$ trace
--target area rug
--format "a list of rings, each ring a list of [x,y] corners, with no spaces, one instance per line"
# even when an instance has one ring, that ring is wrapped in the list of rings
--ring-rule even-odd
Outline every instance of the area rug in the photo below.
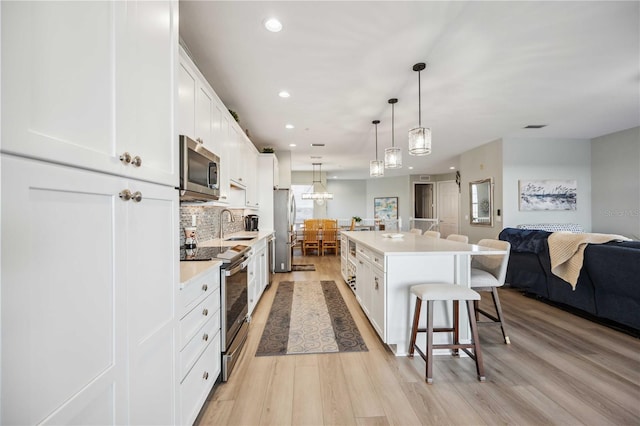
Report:
[[[296,354],[327,353],[369,351],[334,281],[282,281],[279,285],[255,356],[270,356]]]
[[[292,265],[292,271],[315,271],[315,265],[313,264],[297,264]]]

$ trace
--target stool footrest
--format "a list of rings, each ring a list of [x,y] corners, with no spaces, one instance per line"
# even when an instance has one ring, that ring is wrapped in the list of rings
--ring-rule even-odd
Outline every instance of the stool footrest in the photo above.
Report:
[[[433,332],[454,332],[455,330],[455,328],[435,328],[434,327]],[[424,328],[420,328],[416,330],[418,331],[416,332],[421,332],[426,333],[428,329]]]

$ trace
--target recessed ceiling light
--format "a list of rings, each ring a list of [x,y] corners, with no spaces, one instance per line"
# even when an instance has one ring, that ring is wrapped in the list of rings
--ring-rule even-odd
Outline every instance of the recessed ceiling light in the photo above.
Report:
[[[289,144],[290,147],[294,147],[298,146],[294,143]]]
[[[334,179],[337,179],[337,176],[333,176]]]
[[[452,166],[448,168],[451,170],[455,170],[455,168],[456,167]]]
[[[413,166],[409,166],[408,169],[413,170]]]
[[[286,91],[280,91],[278,94],[279,97],[284,98],[288,98],[290,97],[290,93]]]
[[[286,124],[285,127],[285,128],[290,129],[294,129],[294,125],[290,124]]]
[[[264,21],[264,25],[267,30],[271,32],[277,32],[281,31],[283,27],[281,22],[278,19],[274,18],[270,18]]]

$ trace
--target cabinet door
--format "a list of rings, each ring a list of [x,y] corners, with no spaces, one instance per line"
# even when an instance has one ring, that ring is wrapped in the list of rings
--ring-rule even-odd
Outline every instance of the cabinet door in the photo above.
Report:
[[[372,283],[372,274],[370,265],[368,261],[359,258],[355,261],[357,262],[356,281],[356,297],[360,304],[365,314],[369,315]]]
[[[177,119],[176,121],[179,135],[186,135],[195,140],[196,139],[195,124],[196,96],[196,86],[197,88],[196,77],[192,71],[185,63],[181,62],[178,68],[178,105],[176,113]]]
[[[382,340],[385,341],[385,325],[384,321],[385,317],[385,284],[384,273],[375,267],[372,269],[373,285],[371,289],[371,307],[369,311],[369,317],[372,324]]]
[[[244,145],[245,155],[244,159],[245,169],[244,180],[246,187],[246,206],[250,208],[259,207],[257,191],[257,183],[258,154],[256,149],[248,139],[244,139]]]
[[[1,159],[2,183],[2,259],[1,272],[2,294],[2,403],[0,424],[34,424],[38,423],[67,424],[127,424],[126,305],[127,282],[123,265],[126,259],[126,230],[121,226],[126,216],[127,204],[118,198],[118,193],[127,186],[124,179],[102,174],[3,155]]]
[[[2,151],[124,176],[129,176],[174,186],[178,184],[176,135],[173,123],[174,76],[176,67],[177,39],[177,1],[141,2],[3,2],[2,7]],[[141,158],[143,163],[138,168],[119,160],[124,151]]]
[[[229,203],[229,187],[230,171],[232,166],[232,162],[229,157],[237,154],[229,148],[230,141],[229,134],[229,119],[224,113],[224,106],[214,101],[213,114],[213,118],[212,125],[214,126],[213,143],[214,148],[213,152],[217,154],[221,159],[220,170],[220,197],[218,201],[224,203]]]
[[[176,374],[176,336],[177,328],[175,310],[176,303],[175,299],[179,286],[179,244],[175,230],[179,229],[179,209],[178,192],[172,188],[138,181],[128,181],[130,192],[141,192],[142,198],[140,202],[127,201],[127,236],[126,283],[128,306],[128,323],[130,420],[132,424],[176,424],[175,402],[177,385]]]
[[[205,86],[201,84],[197,89],[196,108],[196,112],[195,116],[196,122],[196,140],[204,144],[213,152],[217,152],[212,147],[212,130],[213,106],[212,95]]]

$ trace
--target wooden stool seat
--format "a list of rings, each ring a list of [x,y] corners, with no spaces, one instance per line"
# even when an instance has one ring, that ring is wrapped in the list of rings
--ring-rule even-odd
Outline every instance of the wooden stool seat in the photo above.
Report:
[[[430,283],[426,284],[415,285],[410,288],[411,293],[416,297],[416,301],[410,341],[409,357],[413,357],[415,349],[426,362],[426,380],[430,385],[433,381],[432,374],[432,366],[433,350],[443,348],[452,350],[455,356],[460,348],[475,361],[478,380],[484,383],[485,377],[476,321],[474,301],[480,300],[480,296],[476,291],[455,284],[441,283]],[[453,301],[453,327],[433,328],[433,303],[435,301]],[[472,336],[472,342],[467,344],[460,343],[459,336],[459,301],[466,302]],[[433,344],[433,332],[448,332],[453,334],[453,344]],[[422,300],[427,301],[427,328],[419,328]],[[427,344],[425,353],[420,349],[416,343],[417,332],[427,332]],[[473,349],[472,353],[469,349]]]

